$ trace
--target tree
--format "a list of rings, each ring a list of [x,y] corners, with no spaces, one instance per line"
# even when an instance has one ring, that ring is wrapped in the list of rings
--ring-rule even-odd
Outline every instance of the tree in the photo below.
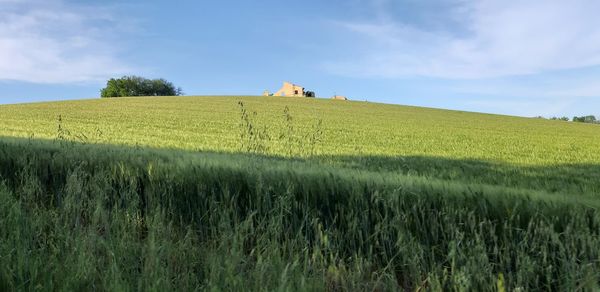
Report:
[[[315,97],[315,92],[311,91],[306,91],[305,93],[305,97]]]
[[[137,76],[124,76],[118,79],[112,78],[107,81],[106,87],[101,90],[101,97],[104,98],[116,97],[133,96],[177,96],[182,94],[181,88],[175,86],[170,82],[164,79],[152,79],[152,80]]]
[[[588,116],[584,116],[578,117],[576,116],[573,118],[573,122],[590,123],[597,123],[597,120],[595,116],[593,115],[589,115]]]

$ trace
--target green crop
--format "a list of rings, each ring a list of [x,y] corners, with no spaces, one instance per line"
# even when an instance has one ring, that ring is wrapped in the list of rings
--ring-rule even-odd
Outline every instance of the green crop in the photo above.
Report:
[[[88,143],[105,143],[141,147],[172,148],[196,151],[255,153],[293,158],[313,158],[323,164],[427,177],[470,183],[481,183],[562,193],[569,196],[585,194],[595,195],[600,193],[600,174],[597,167],[600,163],[600,126],[594,125],[432,109],[358,102],[348,102],[314,99],[270,97],[142,97],[134,98],[104,99],[0,106],[0,136],[71,140]]]
[[[600,126],[379,104],[291,98],[257,97],[163,97],[159,98],[131,98],[0,106],[0,157],[0,290],[65,290],[158,291],[172,290],[251,291],[416,291],[528,291],[532,290],[593,291],[600,288],[600,159]]]
[[[56,138],[57,118],[62,116],[64,126],[73,133],[86,135],[89,141],[97,142],[192,150],[235,152],[239,150],[239,131],[240,111],[238,102],[242,101],[251,117],[256,111],[255,124],[268,129],[274,136],[287,129],[284,111],[286,107],[293,118],[293,125],[298,136],[309,134],[318,121],[322,121],[322,142],[317,145],[315,154],[338,155],[428,156],[455,159],[472,159],[523,165],[592,164],[600,162],[600,126],[505,116],[359,102],[348,102],[314,99],[268,97],[142,97],[59,102],[0,106],[0,135],[7,136],[46,138]],[[273,141],[269,154],[285,155],[289,149],[284,141]]]

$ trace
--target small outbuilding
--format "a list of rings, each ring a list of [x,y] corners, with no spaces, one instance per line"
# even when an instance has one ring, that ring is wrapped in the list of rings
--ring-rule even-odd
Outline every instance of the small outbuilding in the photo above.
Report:
[[[334,95],[332,98],[332,99],[337,100],[348,100],[348,98],[344,96],[338,95]]]

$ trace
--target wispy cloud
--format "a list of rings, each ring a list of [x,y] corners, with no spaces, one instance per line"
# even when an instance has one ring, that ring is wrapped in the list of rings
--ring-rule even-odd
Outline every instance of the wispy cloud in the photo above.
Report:
[[[456,8],[447,12],[454,14],[453,19],[462,19],[459,27],[450,26],[444,30],[428,30],[413,23],[403,22],[401,16],[380,17],[375,22],[338,22],[345,29],[353,33],[364,43],[359,57],[352,60],[331,62],[325,66],[335,73],[357,76],[388,77],[423,76],[457,79],[484,78],[542,73],[549,71],[600,65],[600,18],[596,15],[600,8],[600,2],[596,0],[541,0],[519,1],[491,0],[446,0],[453,2]],[[379,12],[386,1],[373,0]]]
[[[122,25],[111,9],[106,7],[66,3],[61,0],[25,0],[21,1],[9,0],[0,0],[0,80],[11,80],[38,83],[63,83],[97,81],[110,76],[131,72],[131,68],[118,57],[118,48],[115,44],[120,39],[114,35],[119,33]]]

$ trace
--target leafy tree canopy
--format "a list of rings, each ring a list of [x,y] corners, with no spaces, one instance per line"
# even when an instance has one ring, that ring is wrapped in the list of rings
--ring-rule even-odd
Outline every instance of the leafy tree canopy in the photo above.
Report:
[[[598,122],[595,116],[593,115],[589,115],[587,116],[577,117],[577,116],[573,118],[574,123],[575,122],[590,123],[596,123]]]
[[[126,76],[117,79],[113,78],[107,81],[106,87],[101,90],[101,97],[105,98],[131,96],[177,96],[182,94],[181,88],[175,86],[170,82],[164,79],[148,79],[137,76]]]

